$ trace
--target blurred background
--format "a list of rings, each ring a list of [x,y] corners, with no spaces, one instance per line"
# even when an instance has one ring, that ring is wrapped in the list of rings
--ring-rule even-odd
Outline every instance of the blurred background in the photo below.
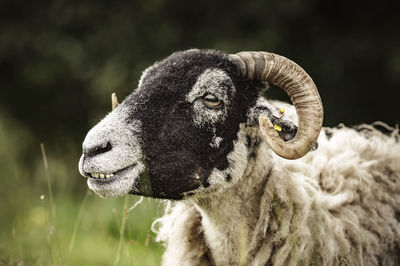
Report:
[[[398,105],[400,82],[400,20],[393,1],[319,1],[315,0],[259,1],[190,1],[180,0],[94,1],[82,0],[78,3],[65,0],[45,1],[0,0],[0,210],[0,265],[159,265],[163,247],[155,242],[150,227],[153,220],[162,214],[163,202],[147,198],[131,212],[125,212],[140,198],[132,196],[119,199],[104,200],[88,192],[85,179],[79,176],[77,168],[82,142],[87,131],[111,110],[110,94],[115,91],[121,100],[136,88],[141,72],[147,67],[175,51],[193,48],[215,49],[231,53],[243,50],[262,50],[281,54],[300,64],[313,78],[319,89],[325,108],[325,126],[334,126],[342,122],[350,126],[365,122],[381,120],[394,127],[399,121]],[[280,90],[269,90],[269,97],[286,99]],[[40,143],[44,144],[48,169],[44,163]]]

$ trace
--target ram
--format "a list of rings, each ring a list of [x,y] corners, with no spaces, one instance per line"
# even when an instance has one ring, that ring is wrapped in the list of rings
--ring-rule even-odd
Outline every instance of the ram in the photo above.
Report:
[[[137,89],[92,129],[88,133],[83,143],[83,154],[79,163],[80,173],[87,178],[89,188],[104,198],[133,194],[171,200],[164,216],[159,219],[158,240],[166,242],[166,251],[163,257],[163,265],[400,265],[400,147],[398,130],[379,123],[354,127],[322,128],[323,110],[319,94],[312,80],[303,69],[285,57],[265,52],[244,52],[230,55],[214,51],[190,50],[176,53],[144,70]],[[262,98],[268,83],[272,83],[284,89],[295,106]]]

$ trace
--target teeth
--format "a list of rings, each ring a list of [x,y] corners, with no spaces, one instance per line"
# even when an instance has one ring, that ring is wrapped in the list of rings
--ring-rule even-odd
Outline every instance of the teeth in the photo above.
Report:
[[[110,174],[96,173],[91,173],[91,175],[90,173],[91,177],[96,178],[103,178],[101,179],[107,178],[105,179],[111,178],[115,175],[114,174]]]

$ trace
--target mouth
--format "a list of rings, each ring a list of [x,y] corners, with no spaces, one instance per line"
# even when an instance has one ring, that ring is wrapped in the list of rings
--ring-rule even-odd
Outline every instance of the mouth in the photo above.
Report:
[[[87,183],[90,189],[100,196],[105,198],[122,196],[129,193],[133,189],[135,189],[135,182],[138,182],[139,175],[144,169],[144,164],[140,162],[136,163],[114,172],[102,172],[104,173],[97,172],[85,173],[85,176],[88,177]]]
[[[101,173],[97,172],[87,173],[86,174],[89,180],[92,180],[93,182],[108,183],[115,181],[120,178],[122,177],[128,172],[133,169],[136,165],[137,164],[133,164],[129,166],[119,170],[115,172],[107,173]]]

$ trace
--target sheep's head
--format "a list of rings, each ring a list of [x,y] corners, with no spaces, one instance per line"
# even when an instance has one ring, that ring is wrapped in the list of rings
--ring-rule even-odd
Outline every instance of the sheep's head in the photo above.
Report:
[[[315,142],[322,124],[322,105],[317,91],[311,79],[302,69],[288,59],[273,54],[245,52],[233,55],[228,55],[213,51],[190,50],[175,53],[166,59],[151,66],[143,73],[137,89],[131,94],[87,134],[83,146],[83,154],[80,160],[79,167],[81,174],[88,178],[88,187],[103,197],[120,196],[129,193],[161,198],[179,199],[194,192],[204,190],[215,190],[216,183],[231,182],[235,159],[230,156],[234,151],[240,129],[244,126],[259,126],[272,150],[281,156],[290,159],[299,158],[309,151]],[[299,119],[298,131],[291,123],[284,124],[296,134],[292,140],[275,131],[271,122],[274,118],[268,108],[264,112],[265,116],[254,117],[256,104],[265,82],[271,82],[281,87],[287,92],[295,106]]]

